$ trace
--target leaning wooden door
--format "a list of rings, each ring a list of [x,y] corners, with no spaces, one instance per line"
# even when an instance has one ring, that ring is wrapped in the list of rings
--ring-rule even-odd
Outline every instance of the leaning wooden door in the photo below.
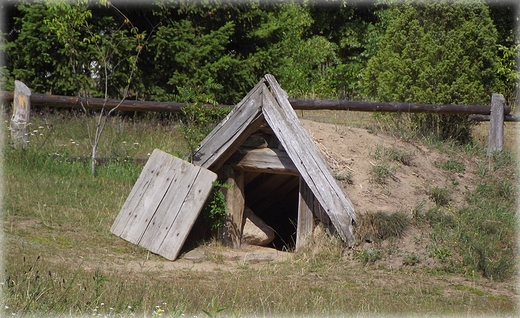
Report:
[[[212,189],[212,184],[218,178],[215,173],[206,169],[192,164],[156,149],[150,157],[111,228],[112,233],[132,243],[147,249],[170,260],[175,260]]]

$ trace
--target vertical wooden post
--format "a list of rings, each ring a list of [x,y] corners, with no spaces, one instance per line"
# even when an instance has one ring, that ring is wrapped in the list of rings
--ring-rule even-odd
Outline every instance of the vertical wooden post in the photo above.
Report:
[[[14,147],[17,148],[21,147],[24,149],[26,149],[28,145],[28,133],[27,129],[30,118],[30,99],[31,93],[29,88],[23,83],[19,81],[15,81],[14,97],[13,106],[13,113],[10,124],[11,135]]]
[[[235,248],[240,248],[242,235],[242,227],[245,204],[244,189],[244,172],[241,170],[235,170],[229,165],[223,165],[222,171],[225,182],[230,188],[223,188],[222,190],[225,197],[228,213],[225,222],[223,233],[223,243],[228,246]]]
[[[491,101],[491,110],[489,132],[488,138],[488,142],[487,157],[491,156],[493,152],[502,151],[503,146],[504,130],[504,112],[505,100],[502,94],[492,94]]]
[[[297,224],[296,239],[296,251],[299,251],[307,242],[310,235],[312,235],[314,227],[313,211],[314,201],[314,196],[312,192],[307,185],[304,180],[300,176],[299,192],[299,203]]]

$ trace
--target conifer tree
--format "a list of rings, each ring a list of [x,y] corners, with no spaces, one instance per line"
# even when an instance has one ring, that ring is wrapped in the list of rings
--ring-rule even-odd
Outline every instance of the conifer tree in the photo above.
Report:
[[[483,2],[458,0],[452,1],[443,0],[434,2],[426,1],[406,1],[391,5],[382,16],[386,26],[377,53],[368,63],[363,73],[364,92],[368,98],[383,102],[399,102],[445,104],[488,104],[495,82],[497,32],[489,15],[488,7]],[[442,139],[452,138],[465,143],[470,140],[470,126],[465,116],[420,114],[412,117],[418,131],[425,135],[433,134]]]

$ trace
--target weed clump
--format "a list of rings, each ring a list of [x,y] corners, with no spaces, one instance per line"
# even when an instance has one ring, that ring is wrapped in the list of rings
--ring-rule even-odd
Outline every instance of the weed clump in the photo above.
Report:
[[[379,211],[377,212],[371,212],[360,215],[356,227],[356,237],[358,241],[366,241],[370,242],[377,241],[382,241],[394,237],[402,237],[411,223],[410,217],[404,213],[399,212],[389,213]]]
[[[354,257],[359,260],[364,264],[373,263],[382,258],[382,254],[380,250],[369,248],[370,249],[360,251],[356,251],[356,252]]]
[[[433,187],[429,192],[429,197],[436,205],[437,206],[444,206],[448,204],[450,202],[451,198],[451,193],[449,189],[445,188],[437,187]]]

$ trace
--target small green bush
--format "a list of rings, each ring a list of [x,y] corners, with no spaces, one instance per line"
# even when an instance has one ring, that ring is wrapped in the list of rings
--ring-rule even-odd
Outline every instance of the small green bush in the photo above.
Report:
[[[211,193],[202,210],[202,214],[204,218],[208,223],[211,231],[216,237],[223,227],[225,223],[225,219],[227,214],[227,209],[226,200],[221,188],[225,187],[229,187],[229,185],[220,183],[217,181],[213,183],[213,188]]]

